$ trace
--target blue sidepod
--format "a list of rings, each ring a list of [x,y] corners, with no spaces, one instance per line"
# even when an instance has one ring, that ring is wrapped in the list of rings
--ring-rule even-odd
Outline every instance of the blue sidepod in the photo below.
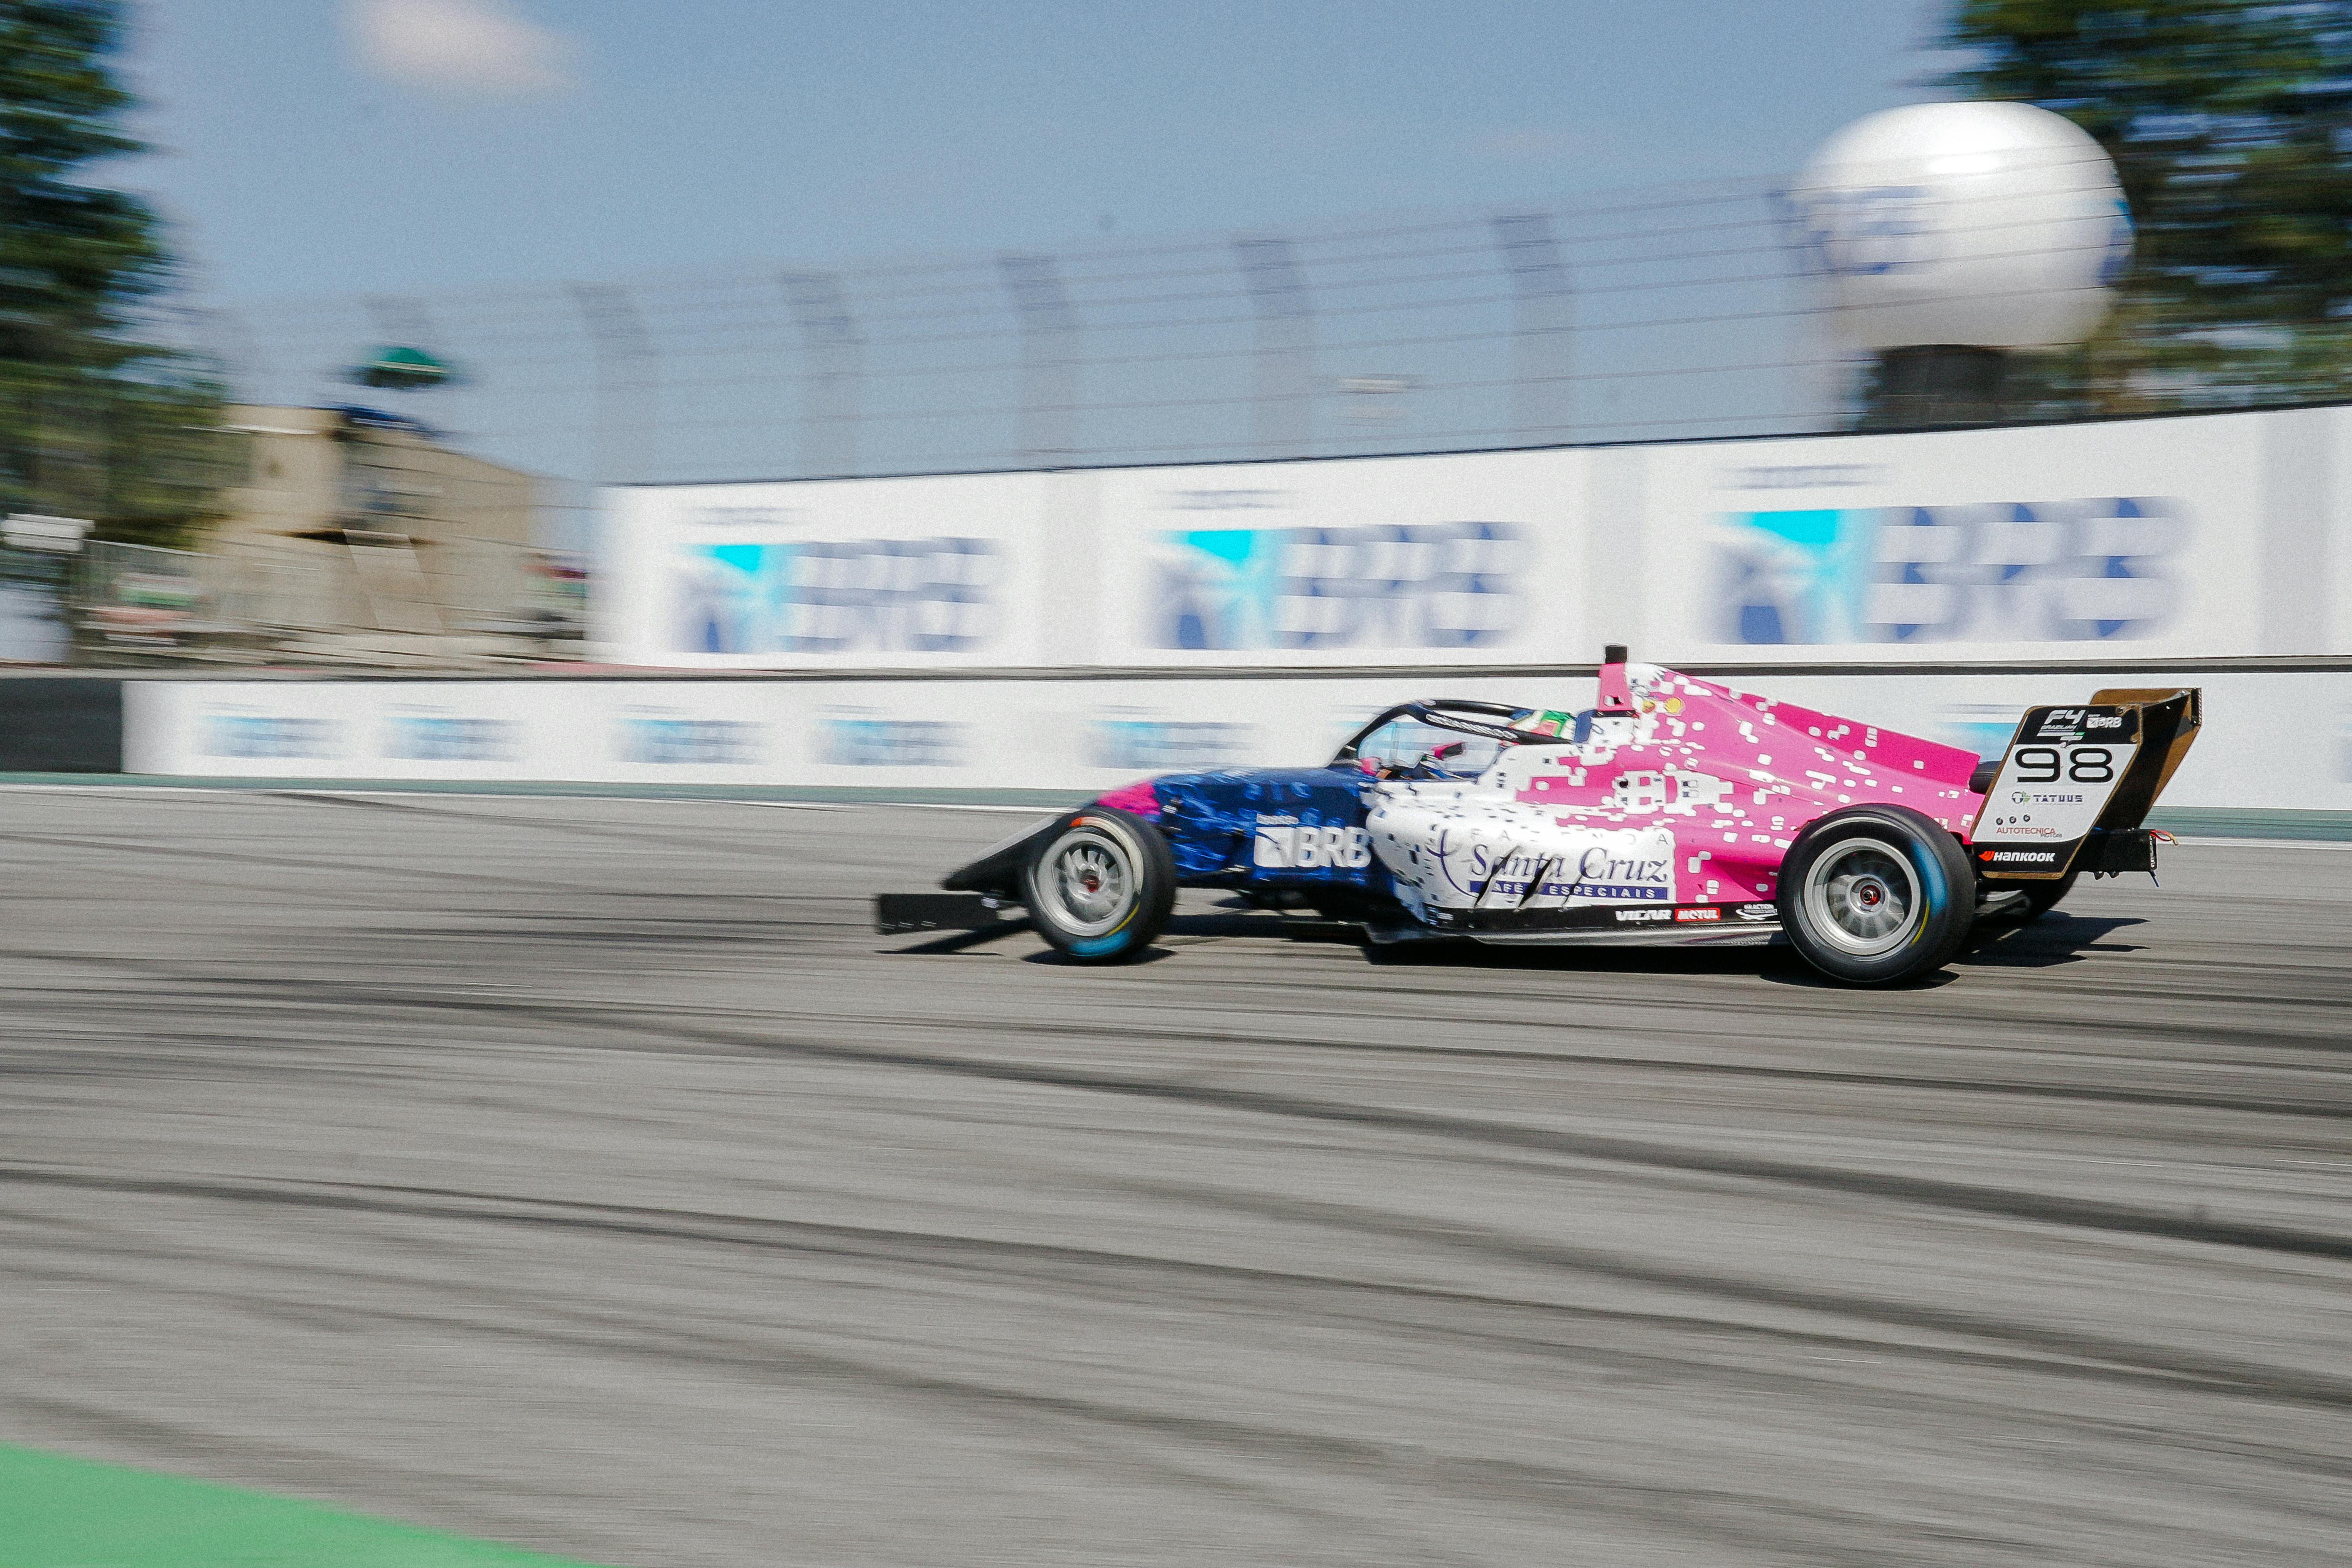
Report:
[[[1186,885],[1311,889],[1332,888],[1386,890],[1387,876],[1370,853],[1363,792],[1366,778],[1352,765],[1310,768],[1233,770],[1163,775],[1150,782],[1160,805],[1160,823],[1171,847],[1180,879]]]

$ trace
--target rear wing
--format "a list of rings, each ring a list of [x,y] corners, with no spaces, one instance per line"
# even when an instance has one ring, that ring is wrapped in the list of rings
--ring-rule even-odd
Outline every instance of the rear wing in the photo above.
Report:
[[[2021,720],[1984,798],[1969,842],[1980,875],[1999,879],[2054,880],[2080,868],[2116,868],[2103,855],[2107,837],[2127,835],[2139,828],[2193,743],[2203,721],[2200,689],[2114,689],[2098,691],[2087,705],[2032,707]]]

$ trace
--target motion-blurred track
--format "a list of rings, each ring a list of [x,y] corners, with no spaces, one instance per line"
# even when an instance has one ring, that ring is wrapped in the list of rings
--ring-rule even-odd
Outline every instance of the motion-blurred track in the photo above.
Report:
[[[1990,942],[1936,985],[1886,994],[1830,989],[1773,953],[1365,952],[1340,929],[1189,900],[1155,961],[1109,972],[1061,965],[1027,932],[969,945],[873,936],[866,895],[915,888],[1024,819],[973,812],[564,800],[30,791],[0,793],[0,1414],[6,1439],[293,1493],[595,1561],[651,1564],[904,1563],[2265,1563],[2352,1561],[2352,1085],[2346,1079],[2352,847],[2185,845],[2162,875],[2083,888],[2058,915]]]

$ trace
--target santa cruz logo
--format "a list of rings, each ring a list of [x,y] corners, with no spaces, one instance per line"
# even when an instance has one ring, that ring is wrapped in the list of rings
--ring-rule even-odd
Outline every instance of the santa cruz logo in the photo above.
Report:
[[[1562,879],[1562,864],[1558,858],[1533,853],[1512,854],[1497,865],[1493,862],[1491,852],[1484,846],[1475,846],[1470,856],[1474,891],[1488,892],[1498,898],[1540,896],[1564,897],[1573,890],[1573,883]]]
[[[1667,901],[1671,900],[1672,862],[1669,857],[1617,854],[1598,847],[1586,850],[1579,860],[1577,880],[1572,891],[1580,897],[1625,901]]]
[[[1673,897],[1671,839],[1664,834],[1626,835],[1621,845],[1519,850],[1481,842],[1445,827],[1433,847],[1439,869],[1454,890],[1466,897],[1518,900],[1538,896],[1606,902],[1672,902]]]
[[[1534,852],[1515,853],[1497,864],[1486,846],[1475,846],[1469,857],[1473,892],[1490,892],[1498,897],[1571,897],[1623,901],[1665,901],[1671,897],[1670,860],[1664,857],[1615,855],[1604,848],[1593,847],[1574,858]]]

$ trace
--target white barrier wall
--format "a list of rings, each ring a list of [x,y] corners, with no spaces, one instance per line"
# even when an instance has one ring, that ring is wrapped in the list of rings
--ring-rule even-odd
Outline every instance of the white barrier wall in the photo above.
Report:
[[[125,763],[131,773],[205,777],[575,781],[632,784],[1099,791],[1158,772],[1220,766],[1320,763],[1357,725],[1384,706],[1422,695],[1483,697],[1556,709],[1591,705],[1592,679],[1418,673],[1410,677],[1065,679],[588,679],[140,680],[125,683]],[[2192,675],[1855,673],[1723,679],[1792,701],[1993,753],[2030,702],[2083,700],[2099,687],[2201,685],[2207,693],[2209,727],[2165,799],[2168,806],[2352,811],[2352,671]]]
[[[1591,663],[1607,641],[1674,665],[1950,662],[1994,664],[2352,653],[2352,409],[2325,408],[2004,429],[1171,468],[616,489],[610,493],[594,631],[614,662],[666,668],[926,669],[1449,667]]]
[[[1593,664],[1605,642],[1803,703],[1991,752],[2029,701],[2081,700],[2101,686],[2205,686],[2210,727],[2167,799],[2171,805],[2352,811],[2352,410],[2325,408],[2011,429],[1109,470],[627,489],[611,491],[593,628],[613,660],[732,679],[132,682],[126,688],[126,753],[133,772],[190,775],[479,779],[830,787],[1101,790],[1160,770],[1320,762],[1364,716],[1416,695],[1479,695],[1549,707],[1586,706],[1591,680],[1496,670]],[[2281,655],[2304,669],[2228,668]],[[2224,667],[2206,675],[2163,668],[2190,659]]]

